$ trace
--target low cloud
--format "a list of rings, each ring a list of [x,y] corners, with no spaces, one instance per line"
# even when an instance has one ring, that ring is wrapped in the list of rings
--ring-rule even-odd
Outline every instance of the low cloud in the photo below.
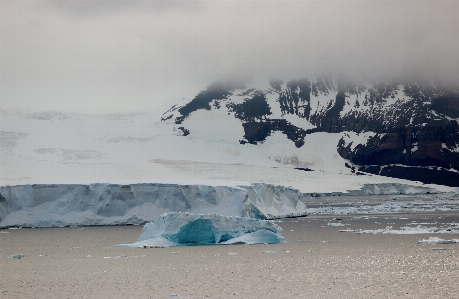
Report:
[[[2,49],[1,54],[1,105],[101,113],[106,112],[160,110],[188,95],[192,95],[219,78],[265,78],[274,77],[286,79],[327,74],[336,74],[362,78],[426,79],[451,83],[459,83],[459,41],[457,34],[459,19],[456,15],[459,5],[456,1],[194,1],[15,1],[1,1],[0,29]]]

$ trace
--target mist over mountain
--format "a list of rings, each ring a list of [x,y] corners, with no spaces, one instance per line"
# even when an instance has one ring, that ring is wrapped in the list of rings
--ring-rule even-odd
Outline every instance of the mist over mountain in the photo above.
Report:
[[[1,37],[0,70],[1,106],[97,114],[145,111],[162,111],[180,99],[198,92],[217,79],[232,77],[264,81],[272,76],[288,81],[299,78],[343,74],[351,77],[380,80],[389,79],[400,81],[410,79],[449,83],[459,83],[458,1],[308,1],[304,0],[284,1],[161,1],[134,0],[124,1],[85,1],[77,0],[55,1],[2,0],[0,4],[0,33]]]
[[[275,132],[280,132],[299,148],[312,146],[305,141],[306,136],[320,132],[341,135],[339,142],[334,145],[340,156],[348,161],[346,165],[352,173],[362,174],[369,173],[424,182],[454,186],[459,186],[459,89],[426,81],[411,82],[403,81],[353,81],[323,77],[317,77],[311,80],[305,78],[287,81],[272,78],[268,84],[260,85],[235,83],[235,81],[213,83],[196,95],[185,99],[180,105],[175,105],[161,116],[163,122],[174,123],[184,136],[201,136],[209,135],[211,139],[225,138],[217,135],[237,131],[229,129],[220,132],[202,124],[198,125],[201,117],[204,123],[212,112],[220,117],[238,119],[231,125],[243,127],[238,142],[242,144],[261,144]]]

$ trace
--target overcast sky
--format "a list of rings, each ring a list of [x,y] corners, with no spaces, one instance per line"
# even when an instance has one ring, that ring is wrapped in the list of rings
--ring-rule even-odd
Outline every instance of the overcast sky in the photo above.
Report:
[[[102,113],[142,111],[162,111],[185,96],[194,94],[216,80],[227,77],[254,78],[298,78],[321,74],[349,74],[355,76],[379,76],[402,77],[418,75],[439,80],[459,82],[459,1],[249,1],[214,1],[88,0],[10,1],[0,0],[0,87],[1,107],[24,107],[68,111]]]

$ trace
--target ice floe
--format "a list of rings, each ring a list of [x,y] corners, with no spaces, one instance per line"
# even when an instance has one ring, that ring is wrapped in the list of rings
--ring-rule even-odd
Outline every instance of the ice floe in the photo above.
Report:
[[[443,239],[436,237],[430,237],[429,239],[425,239],[418,241],[418,244],[450,244],[459,243],[459,239]]]
[[[459,202],[456,194],[443,194],[441,195],[421,195],[409,200],[403,197],[396,198],[377,203],[372,203],[367,200],[365,201],[358,201],[357,199],[344,201],[337,201],[333,203],[328,203],[316,208],[307,208],[305,212],[309,215],[341,215],[364,214],[379,214],[402,213],[435,212],[442,212],[458,210],[459,208]]]
[[[392,226],[388,226],[384,229],[368,230],[363,230],[361,229],[355,232],[361,234],[430,234],[434,233],[443,234],[459,234],[459,226],[453,224],[448,227],[427,227],[422,225],[418,225],[415,227],[402,227],[398,230],[393,228]]]
[[[17,259],[21,259],[25,257],[25,255],[23,254],[13,254],[15,255],[11,255],[10,258]]]
[[[327,226],[339,227],[340,226],[345,226],[345,224],[341,223],[328,222]]]

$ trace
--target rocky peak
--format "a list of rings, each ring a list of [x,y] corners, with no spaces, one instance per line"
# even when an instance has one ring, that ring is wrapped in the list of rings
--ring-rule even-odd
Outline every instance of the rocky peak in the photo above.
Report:
[[[214,83],[182,105],[175,105],[163,115],[162,120],[181,125],[186,132],[192,136],[194,132],[186,127],[186,119],[195,112],[202,109],[209,111],[220,110],[239,120],[244,132],[239,143],[256,144],[262,142],[275,131],[280,132],[285,135],[299,148],[306,146],[304,139],[306,135],[318,132],[338,133],[343,135],[337,147],[338,153],[351,163],[360,166],[376,165],[381,167],[395,164],[418,169],[428,167],[441,168],[456,175],[459,170],[459,130],[457,121],[459,117],[459,94],[457,90],[428,83],[408,83],[390,81],[372,82],[355,82],[318,77],[312,80],[304,78],[285,82],[277,79],[270,80],[269,85],[261,87],[248,84]],[[371,138],[361,138],[366,134],[370,134]]]

